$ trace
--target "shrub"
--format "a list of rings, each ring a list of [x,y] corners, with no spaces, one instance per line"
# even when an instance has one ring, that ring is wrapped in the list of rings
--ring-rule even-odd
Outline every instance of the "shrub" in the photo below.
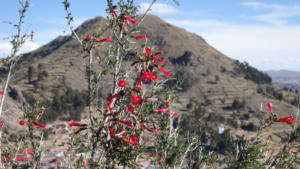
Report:
[[[243,130],[250,131],[256,131],[257,129],[257,128],[253,122],[251,122],[247,124],[242,124],[241,127]]]
[[[244,78],[248,80],[250,80],[258,84],[271,84],[272,80],[272,78],[267,74],[258,70],[255,68],[251,66],[246,62],[242,63],[237,60],[235,62],[235,70],[237,73],[241,73],[240,72],[244,74]]]
[[[245,100],[241,101],[237,98],[235,98],[232,104],[232,109],[239,110],[245,108],[246,102]]]

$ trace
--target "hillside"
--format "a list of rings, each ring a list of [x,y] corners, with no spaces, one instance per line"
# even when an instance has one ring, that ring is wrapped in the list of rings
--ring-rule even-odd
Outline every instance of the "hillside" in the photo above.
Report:
[[[216,130],[220,126],[225,126],[226,129],[231,129],[233,134],[250,136],[253,134],[245,130],[251,122],[257,127],[260,119],[268,116],[267,103],[272,102],[274,106],[274,111],[280,116],[287,116],[296,111],[296,108],[290,104],[279,100],[273,92],[271,95],[267,89],[271,87],[270,80],[267,75],[246,64],[240,63],[222,54],[211,46],[201,37],[174,26],[166,22],[155,16],[147,15],[142,25],[143,29],[140,34],[145,32],[155,51],[164,50],[163,57],[167,59],[167,64],[166,68],[172,72],[172,76],[183,82],[178,91],[178,99],[174,106],[177,112],[182,115],[182,119],[190,119],[189,124],[183,122],[186,128],[199,132],[197,127],[200,119],[203,119],[204,124]],[[29,103],[31,99],[37,99],[43,101],[52,113],[47,115],[52,120],[68,120],[74,111],[84,111],[84,94],[87,84],[84,78],[84,68],[81,50],[77,41],[69,36],[60,36],[49,43],[34,51],[26,54],[22,57],[13,73],[12,80],[10,86],[10,98],[9,103],[12,107],[21,98],[25,97]],[[87,33],[92,34],[105,26],[106,20],[100,16],[83,23],[76,31],[83,38]],[[274,128],[266,132],[266,136],[270,134],[276,134],[275,138],[276,142],[280,142],[280,135],[292,128],[288,124],[274,124]],[[21,108],[18,111],[10,109],[4,114],[5,118],[16,124],[21,117],[22,113]],[[103,47],[96,52],[96,57],[100,58],[106,52]],[[29,68],[33,70],[31,81],[28,80],[28,72]],[[62,101],[64,108],[54,106],[55,102]],[[16,127],[9,124],[8,130],[12,130]],[[109,86],[109,82],[103,84],[103,88]],[[79,104],[72,105],[75,98]],[[104,97],[109,91],[102,93]],[[95,59],[95,66],[99,60]],[[255,130],[255,128],[251,128],[247,130]],[[4,73],[0,76],[4,77]]]

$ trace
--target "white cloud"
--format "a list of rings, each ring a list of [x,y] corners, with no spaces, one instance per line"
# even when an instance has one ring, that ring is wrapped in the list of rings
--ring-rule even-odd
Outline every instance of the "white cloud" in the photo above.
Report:
[[[178,26],[183,27],[189,31],[194,32],[204,37],[208,43],[229,57],[245,61],[258,68],[263,70],[272,69],[277,69],[300,70],[300,50],[299,46],[300,42],[300,25],[296,26],[271,26],[249,25],[244,25],[225,22],[220,22],[216,20],[182,20],[178,21],[174,20],[167,21]]]
[[[245,2],[240,4],[243,6],[250,7],[257,10],[269,10],[263,14],[257,15],[249,18],[256,20],[273,24],[277,25],[281,25],[287,23],[287,19],[293,17],[300,16],[300,6],[298,5],[290,6],[286,5],[274,4],[268,4],[257,2]]]
[[[12,46],[10,43],[6,42],[2,42],[1,44],[0,42],[0,58],[4,58],[10,56],[11,52]],[[34,42],[28,41],[23,44],[25,45],[23,45],[18,53],[26,53],[34,50],[40,47],[39,46],[39,45]]]
[[[150,13],[159,15],[160,14],[175,14],[180,12],[175,8],[169,5],[161,3],[155,3],[152,7]],[[141,3],[140,6],[140,8],[139,12],[144,13],[146,12],[150,5],[150,3]]]

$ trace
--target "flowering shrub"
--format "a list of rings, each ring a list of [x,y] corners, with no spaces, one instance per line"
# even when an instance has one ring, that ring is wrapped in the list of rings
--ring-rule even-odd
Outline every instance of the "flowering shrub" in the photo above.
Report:
[[[173,89],[176,85],[167,86],[169,80],[174,80],[171,72],[164,68],[166,63],[163,51],[156,51],[150,44],[146,35],[140,33],[139,26],[146,15],[136,15],[137,9],[133,0],[123,1],[114,4],[112,0],[107,0],[108,7],[106,10],[108,18],[106,27],[94,32],[79,34],[72,27],[73,18],[70,11],[70,5],[68,0],[64,0],[63,4],[67,13],[67,20],[73,37],[77,40],[81,47],[86,70],[88,114],[89,118],[81,121],[72,118],[68,124],[72,131],[68,144],[67,159],[68,168],[115,168],[120,167],[137,168],[136,162],[138,158],[144,158],[152,160],[157,168],[168,168],[172,167],[187,168],[198,168],[213,167],[225,165],[231,168],[260,168],[264,166],[273,167],[284,167],[293,165],[294,156],[287,157],[287,147],[294,141],[298,139],[299,135],[295,133],[278,154],[274,156],[267,156],[263,154],[268,151],[260,140],[251,141],[242,139],[233,140],[226,130],[226,141],[236,144],[229,147],[236,147],[226,160],[220,160],[213,150],[204,150],[201,140],[206,140],[196,136],[184,137],[178,133],[180,120],[180,114],[173,111],[171,103],[175,100],[176,96]],[[1,162],[5,167],[40,168],[42,141],[48,127],[39,121],[47,110],[37,103],[24,107],[24,118],[19,121],[19,125],[26,129],[25,136],[20,138],[18,145],[11,145],[1,149],[5,155]],[[272,109],[272,105],[268,104],[270,111],[270,118],[264,125],[271,125],[275,122],[294,123],[295,121],[293,116],[278,118]],[[2,96],[2,102],[0,110],[1,115],[4,98],[11,71],[15,61],[9,62],[10,67],[5,89],[0,92]],[[21,37],[19,33],[14,42],[14,48],[17,52],[25,37]],[[128,69],[125,65],[125,57],[130,54],[132,50],[136,51]],[[25,3],[21,3],[24,10],[21,13],[21,24],[29,2],[25,0]],[[107,49],[107,53],[100,56],[95,55],[96,51],[103,47]],[[15,156],[21,151],[31,156],[19,158]],[[103,81],[108,81],[111,88],[102,89]],[[145,150],[150,146],[154,147],[148,155]],[[30,33],[30,39],[33,40],[34,32]],[[19,163],[19,159],[27,162],[25,164]],[[95,57],[99,57],[100,62],[95,62]],[[12,58],[16,57],[16,52],[13,52]],[[149,10],[156,1],[155,0],[150,5]],[[220,142],[219,147],[225,146]],[[11,153],[10,146],[14,147]]]

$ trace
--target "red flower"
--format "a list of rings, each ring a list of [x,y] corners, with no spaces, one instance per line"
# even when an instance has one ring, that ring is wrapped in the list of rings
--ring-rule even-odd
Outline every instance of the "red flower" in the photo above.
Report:
[[[149,131],[151,131],[146,125],[142,124],[141,127]]]
[[[129,140],[125,138],[124,141],[127,143],[129,143]]]
[[[74,126],[80,127],[82,125],[79,123],[77,123],[72,120],[71,121],[70,119],[69,124],[71,127]]]
[[[165,64],[165,59],[161,58],[162,59],[158,58],[154,58],[154,61],[159,62],[163,64]]]
[[[291,114],[290,116],[282,118],[277,119],[277,122],[283,122],[290,123],[294,123],[295,121],[293,116]]]
[[[46,126],[39,123],[40,122],[34,121],[34,124],[41,128],[44,128],[42,129],[46,130]]]
[[[110,135],[111,139],[114,137],[114,131],[113,126],[109,126]]]
[[[272,103],[268,103],[267,105],[269,109],[269,110],[272,114]]]
[[[3,123],[4,122],[0,121],[0,127],[2,127]]]
[[[149,74],[151,79],[153,82],[157,80],[158,76],[157,78],[157,75],[153,74],[152,73],[149,69]]]
[[[135,144],[138,143],[139,139],[137,136],[131,136],[129,140],[130,145],[131,144]]]
[[[76,134],[77,134],[82,131],[86,129],[87,128],[81,128],[77,130],[73,133]]]
[[[133,38],[137,40],[142,39],[147,40],[147,39],[146,35],[142,36],[133,36]]]
[[[157,128],[154,127],[150,129],[154,132],[158,132],[161,131]]]
[[[129,126],[127,127],[132,127],[132,123],[133,122],[129,121],[118,120],[116,121],[122,124]]]
[[[162,159],[160,155],[158,163],[160,165],[162,165]]]
[[[134,24],[135,26],[136,21],[129,16],[124,16],[124,20],[126,21],[129,20],[133,26]]]
[[[33,149],[27,149],[25,150],[27,154],[33,154],[34,153]]]
[[[170,77],[170,72],[167,71],[163,68],[159,66],[158,65],[158,69],[166,75],[166,77]]]
[[[150,80],[152,78],[150,76],[144,68],[143,73],[144,71],[143,76],[143,80],[146,82]]]
[[[83,162],[83,167],[86,168],[86,163],[83,159],[82,164]]]
[[[28,122],[24,120],[20,120],[22,121],[19,121],[20,126],[21,125],[24,125]]]
[[[0,95],[4,95],[4,92],[2,91],[0,91]]]
[[[123,128],[122,131],[114,136],[117,136],[115,137],[121,138],[125,137],[125,134],[126,132]]]
[[[160,52],[157,52],[153,55],[156,56],[163,53],[163,51],[158,51]]]
[[[108,36],[107,38],[97,41],[101,43],[104,42],[111,42],[112,41],[111,36]]]
[[[126,88],[127,86],[126,82],[124,81],[126,80],[121,80],[118,82],[118,86],[121,88]]]
[[[147,56],[148,57],[149,57],[151,53],[151,49],[150,48],[146,48],[145,51],[145,52]]]
[[[112,96],[108,96],[107,98],[107,102],[112,102],[113,99],[117,97],[118,101],[120,98],[121,97],[117,94],[116,94]]]
[[[136,90],[141,91],[142,90],[141,85],[142,77],[140,75],[138,82],[137,87],[136,85]]]
[[[116,18],[118,18],[118,15],[116,11],[114,10],[112,10],[112,11]]]
[[[85,37],[87,41],[88,39],[88,41],[91,40],[91,37],[88,33]]]
[[[170,112],[171,115],[176,118],[178,117],[178,113]]]
[[[135,106],[139,104],[141,102],[142,98],[139,96],[134,96],[132,93],[131,96],[133,106]]]
[[[159,109],[154,111],[157,112],[161,113],[164,112],[169,112],[169,109],[167,108],[163,109]]]
[[[134,109],[134,107],[130,105],[124,110],[128,113],[131,114]]]
[[[108,107],[110,112],[112,112],[111,102],[107,102],[105,103]]]

